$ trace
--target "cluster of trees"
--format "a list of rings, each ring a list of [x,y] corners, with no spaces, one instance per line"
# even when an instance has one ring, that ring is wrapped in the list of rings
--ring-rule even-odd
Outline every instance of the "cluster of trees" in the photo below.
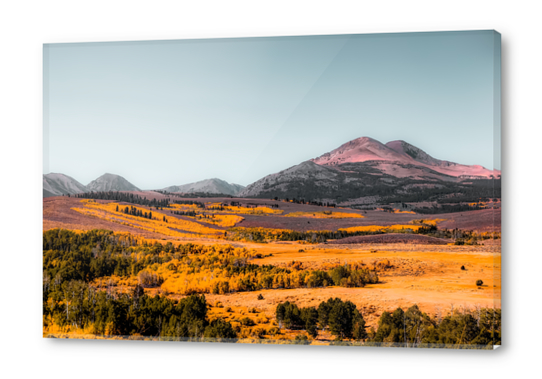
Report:
[[[190,211],[170,211],[170,213],[177,215],[193,217],[196,217],[197,215],[198,214],[194,211],[192,210]]]
[[[324,330],[328,327],[331,334],[335,336],[337,340],[350,339],[359,340],[363,340],[367,338],[367,333],[365,329],[365,321],[362,315],[353,303],[349,301],[343,301],[338,298],[331,298],[326,301],[322,302],[317,308],[313,307],[299,308],[296,304],[288,302],[278,304],[276,310],[276,316],[279,326],[289,329],[301,329],[306,331],[309,336],[316,338],[318,334],[318,330]]]
[[[216,193],[200,192],[192,192],[190,193],[176,193],[177,196],[183,198],[235,198],[235,196],[227,194]]]
[[[134,216],[146,218],[151,219],[153,219],[151,211],[147,212],[137,208],[133,206],[128,207],[127,205],[123,210],[123,213],[128,214]],[[117,206],[116,209],[117,213],[119,210],[119,206]]]
[[[319,270],[290,269],[271,265],[259,265],[251,263],[250,259],[258,259],[257,251],[225,245],[205,245],[181,244],[139,243],[129,235],[114,235],[112,231],[95,230],[79,234],[68,230],[55,229],[44,232],[43,241],[43,273],[45,281],[57,283],[72,280],[91,282],[104,277],[136,278],[140,284],[149,287],[161,286],[164,291],[185,295],[200,293],[225,293],[266,289],[289,288],[311,288],[331,286],[361,287],[368,283],[378,283],[378,274],[355,263],[334,267],[327,271]]]
[[[211,292],[217,294],[222,294],[237,291],[253,291],[265,289],[300,288],[316,288],[332,286],[353,287],[363,287],[369,283],[378,283],[378,276],[376,272],[368,269],[357,269],[351,268],[351,265],[345,266],[339,266],[328,271],[320,270],[310,270],[292,271],[274,266],[270,265],[256,265],[250,264],[246,266],[234,269],[230,266],[225,267],[224,278],[213,283]]]
[[[199,208],[205,208],[205,204],[201,202],[192,200],[174,200],[173,202],[174,204],[185,205],[195,205]]]
[[[433,226],[429,231],[423,233],[432,237],[454,239],[457,245],[476,245],[480,241],[495,238],[500,238],[500,233],[480,233],[473,231],[469,230],[453,229],[445,229],[447,228],[439,229]]]
[[[74,195],[74,196],[78,198],[91,199],[110,200],[114,200],[118,202],[125,202],[150,207],[169,207],[170,199],[160,199],[162,200],[154,199],[149,200],[145,197],[140,196],[132,193],[128,193],[115,191],[111,191],[97,192],[90,192]]]
[[[330,270],[329,275],[335,285],[345,287],[363,287],[367,284],[374,284],[378,283],[379,279],[376,271],[372,271],[368,269],[362,268],[358,265],[354,264],[348,264],[346,265],[340,265]]]
[[[481,345],[485,346],[500,345],[501,341],[501,309],[480,308],[467,312],[455,312],[441,319],[435,319],[420,311],[416,304],[405,311],[399,307],[392,313],[384,312],[379,319],[377,332],[371,331],[370,342],[387,343],[391,345],[401,345],[409,347],[432,347],[428,344],[439,345]]]
[[[241,227],[236,227],[228,230],[226,235],[227,239],[235,241],[263,242],[272,241],[297,241],[301,240],[311,243],[319,243],[324,242],[328,239],[337,238],[341,238],[346,232],[334,232],[325,230],[305,231],[305,232],[293,230],[281,229],[275,229],[256,227],[251,227],[247,228]]]
[[[160,285],[163,279],[156,273],[146,268],[158,263],[165,263],[174,256],[179,257],[199,251],[204,247],[188,244],[175,247],[170,243],[165,245],[140,243],[130,235],[114,235],[112,231],[96,230],[78,234],[67,230],[56,229],[45,232],[43,236],[43,304],[44,326],[45,330],[58,330],[58,328],[81,329],[96,335],[117,335],[121,336],[138,335],[177,338],[205,338],[234,339],[238,337],[229,323],[221,319],[210,322],[207,316],[207,304],[204,296],[193,295],[179,301],[174,301],[164,296],[147,296],[143,287]],[[98,290],[90,284],[93,280],[114,273],[121,275],[138,274],[140,283],[129,293],[118,293],[109,288],[105,291]]]
[[[141,286],[136,286],[131,293],[119,294],[96,290],[87,283],[79,280],[72,280],[59,283],[44,283],[43,290],[43,305],[44,325],[45,329],[56,330],[64,328],[73,331],[79,329],[84,330],[91,334],[111,336],[127,336],[134,335],[160,337],[175,339],[199,339],[212,338],[231,341],[237,338],[237,334],[230,323],[220,319],[209,322],[207,315],[207,304],[204,296],[193,295],[178,301],[171,300],[164,296],[156,296],[152,297],[145,294]]]
[[[226,238],[235,241],[243,241],[264,243],[268,241],[305,241],[309,243],[320,243],[325,242],[329,239],[340,239],[353,236],[383,234],[387,232],[379,228],[372,230],[348,230],[342,229],[335,231],[324,230],[300,231],[285,229],[276,229],[256,227],[234,227],[227,230]],[[432,235],[438,228],[434,225],[427,225],[413,230],[393,230],[394,233],[410,233]]]
[[[393,312],[383,312],[378,322],[378,326],[376,332],[373,328],[367,333],[364,319],[362,315],[353,303],[336,298],[331,298],[316,307],[299,308],[296,304],[288,302],[278,304],[276,310],[276,317],[280,327],[295,330],[305,330],[309,336],[316,339],[319,330],[329,329],[330,333],[338,340],[349,340],[364,341],[369,344],[392,346],[421,347],[428,347],[458,345],[468,345],[491,346],[501,344],[501,309],[479,308],[469,311],[460,312],[456,311],[443,318],[432,318],[420,311],[418,306],[414,305],[405,312],[402,308],[398,308]]]
[[[318,206],[325,207],[330,207],[335,208],[336,204],[335,203],[325,202],[310,200],[306,200],[303,198],[299,199],[294,197],[295,198],[290,198],[286,197],[284,198],[280,198],[276,196],[271,200],[280,201],[291,202],[297,204],[302,204]],[[278,209],[278,204],[277,207]]]
[[[129,234],[123,235],[115,235],[112,231],[102,230],[94,230],[82,233],[76,233],[72,231],[60,229],[53,229],[43,233],[43,271],[44,279],[58,282],[73,280],[91,281],[97,278],[114,275],[121,276],[137,275],[141,271],[150,266],[164,264],[174,259],[179,259],[189,254],[199,254],[206,250],[204,246],[189,244],[181,244],[176,246],[169,242],[165,244],[155,243],[151,245],[146,242],[140,243],[136,238]]]
[[[354,236],[384,234],[389,231],[380,228],[355,230],[340,229],[336,231],[321,230],[317,231],[307,231],[303,232],[294,230],[262,228],[258,227],[236,227],[228,229],[225,235],[226,239],[234,241],[244,241],[264,243],[270,241],[304,241],[308,243],[321,243],[331,239],[340,239]],[[477,233],[473,231],[456,229],[440,229],[435,225],[431,224],[413,229],[389,229],[394,233],[410,233],[427,235],[431,237],[453,239],[458,244],[475,245],[479,241],[492,238],[499,238],[499,235],[492,234],[488,233],[484,234]]]

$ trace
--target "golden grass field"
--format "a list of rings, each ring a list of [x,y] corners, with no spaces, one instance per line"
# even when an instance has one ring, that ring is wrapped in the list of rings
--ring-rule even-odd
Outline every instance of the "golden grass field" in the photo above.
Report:
[[[124,233],[128,232],[150,242],[194,243],[207,245],[218,243],[254,249],[265,258],[250,261],[258,265],[269,264],[286,267],[295,261],[305,269],[319,269],[338,264],[360,262],[370,268],[377,268],[380,282],[360,288],[333,287],[317,288],[275,289],[224,294],[205,294],[211,305],[210,318],[222,317],[236,325],[245,317],[252,319],[256,325],[242,327],[241,335],[249,335],[257,328],[264,329],[267,335],[277,326],[274,315],[277,304],[286,301],[294,302],[301,307],[315,306],[331,297],[352,301],[361,311],[369,327],[376,328],[378,319],[384,311],[392,311],[399,307],[405,309],[415,304],[424,312],[436,317],[443,316],[455,309],[483,307],[500,307],[501,279],[500,240],[487,240],[476,246],[412,244],[310,244],[292,241],[261,243],[223,240],[222,236],[229,225],[243,226],[246,217],[251,222],[271,222],[273,218],[308,219],[312,222],[316,219],[322,218],[339,228],[377,229],[395,224],[395,229],[421,227],[411,220],[422,219],[420,215],[404,213],[383,215],[379,212],[348,212],[342,209],[334,217],[311,208],[305,210],[291,205],[278,211],[265,207],[257,210],[241,207],[231,207],[225,210],[206,213],[219,215],[211,222],[196,218],[172,216],[168,210],[151,210],[159,219],[147,220],[115,213],[116,204],[105,202],[90,203],[76,199],[63,197],[44,199],[44,229],[63,228],[75,230],[106,229]],[[479,212],[481,219],[489,219],[487,210],[467,212],[462,215],[425,217],[440,225],[460,225],[464,218],[469,226],[477,216],[471,212]],[[274,338],[289,338],[299,332],[283,332]],[[322,342],[331,339],[325,332],[317,336]],[[145,290],[151,293],[163,292],[159,287]],[[488,231],[487,225],[480,221],[480,231]],[[480,279],[483,283],[482,287],[474,284]],[[162,221],[164,216],[168,219],[167,225]],[[263,300],[256,299],[259,294],[263,295]],[[181,295],[169,294],[174,299]]]
[[[379,276],[381,283],[368,285],[362,288],[330,287],[326,288],[270,290],[222,295],[208,295],[210,302],[219,301],[226,306],[237,307],[254,307],[263,311],[268,317],[272,317],[277,303],[287,301],[294,302],[301,306],[315,306],[331,297],[339,297],[344,300],[350,300],[362,310],[368,325],[376,327],[376,323],[383,311],[392,311],[399,307],[407,308],[417,303],[421,310],[432,315],[445,314],[455,308],[495,307],[500,308],[500,256],[494,247],[488,246],[467,247],[459,246],[442,246],[412,245],[405,249],[402,245],[353,247],[345,248],[330,248],[326,245],[304,246],[304,253],[298,253],[300,245],[296,244],[284,245],[273,245],[269,244],[257,250],[274,256],[258,260],[257,264],[270,264],[281,265],[295,260],[303,263],[304,267],[316,268],[328,263],[355,261],[362,261],[370,266],[383,262],[392,267],[379,270]],[[485,284],[479,288],[474,284],[480,278]],[[259,293],[264,296],[264,300],[256,300]],[[463,264],[467,270],[460,270]]]

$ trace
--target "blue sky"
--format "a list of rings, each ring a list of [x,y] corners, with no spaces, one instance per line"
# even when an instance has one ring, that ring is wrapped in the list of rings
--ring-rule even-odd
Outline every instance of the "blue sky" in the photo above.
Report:
[[[44,172],[62,172],[85,184],[106,172],[119,174],[140,188],[152,189],[217,177],[230,182],[247,185],[263,177],[325,153],[352,139],[367,135],[384,143],[401,138],[437,158],[500,169],[500,153],[494,154],[494,128],[500,121],[500,35],[492,31],[422,33],[158,41],[61,44],[44,44]]]

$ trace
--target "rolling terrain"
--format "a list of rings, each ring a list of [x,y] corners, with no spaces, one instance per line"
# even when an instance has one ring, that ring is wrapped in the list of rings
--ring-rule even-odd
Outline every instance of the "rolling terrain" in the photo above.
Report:
[[[303,330],[281,328],[275,317],[275,308],[285,302],[293,302],[301,307],[313,307],[333,296],[354,303],[362,313],[368,330],[378,330],[378,321],[385,312],[392,312],[398,307],[407,308],[415,304],[432,318],[444,317],[458,311],[473,311],[480,308],[500,307],[500,240],[492,239],[499,236],[500,224],[493,229],[493,220],[500,220],[500,208],[484,209],[459,213],[441,214],[427,217],[411,213],[395,213],[379,210],[362,211],[348,208],[337,208],[266,199],[236,198],[182,198],[182,204],[175,203],[175,196],[149,191],[140,191],[133,194],[158,201],[172,200],[168,207],[145,207],[122,201],[85,199],[64,196],[44,199],[44,230],[70,229],[82,234],[97,229],[111,230],[119,235],[133,235],[142,243],[205,246],[231,246],[251,253],[248,262],[256,267],[276,267],[291,273],[326,271],[342,265],[359,265],[378,274],[379,282],[358,287],[304,284],[300,287],[284,288],[279,284],[247,290],[230,281],[229,290],[215,292],[210,276],[182,276],[182,286],[166,263],[157,266],[156,273],[164,283],[144,288],[149,295],[164,295],[176,302],[184,299],[192,290],[206,295],[211,319],[218,318],[226,320],[237,329],[242,341],[249,342],[259,338],[286,341],[305,335]],[[95,283],[98,289],[105,283],[113,283],[116,292],[132,291],[138,282],[138,275],[110,275]],[[344,232],[357,229],[375,231],[376,234],[344,235],[337,239],[335,234],[319,242],[313,238],[314,231]],[[124,208],[134,206],[152,214],[153,220],[124,213]],[[323,330],[311,343],[331,343],[335,339],[329,330]],[[428,226],[435,225],[438,229],[428,234],[418,234],[421,225]],[[443,225],[465,231],[465,234],[445,234]],[[198,287],[187,292],[186,283],[197,283]],[[473,240],[477,242],[457,245],[456,241]],[[294,232],[301,233],[292,239],[287,236]],[[483,280],[483,286],[474,285],[476,280]],[[196,213],[174,214],[189,210]],[[260,234],[268,237],[257,240]],[[47,329],[49,333],[58,329]]]
[[[500,172],[438,160],[402,140],[385,144],[362,137],[321,156],[266,177],[244,188],[216,179],[151,191],[140,190],[121,176],[106,174],[85,186],[63,174],[44,174],[43,224],[44,284],[44,337],[157,339],[316,344],[378,344],[397,346],[489,348],[500,344],[501,226],[500,189]]]

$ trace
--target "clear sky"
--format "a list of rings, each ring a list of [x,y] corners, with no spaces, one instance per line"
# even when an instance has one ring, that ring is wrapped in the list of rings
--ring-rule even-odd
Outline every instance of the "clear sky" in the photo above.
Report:
[[[71,176],[85,185],[105,172],[118,174],[142,189],[155,189],[216,177],[230,182],[247,185],[263,177],[316,157],[358,137],[369,136],[383,143],[402,138],[436,158],[500,169],[500,152],[494,153],[494,126],[500,122],[500,35],[492,31],[256,38],[59,44],[44,45],[44,173],[59,172]]]

